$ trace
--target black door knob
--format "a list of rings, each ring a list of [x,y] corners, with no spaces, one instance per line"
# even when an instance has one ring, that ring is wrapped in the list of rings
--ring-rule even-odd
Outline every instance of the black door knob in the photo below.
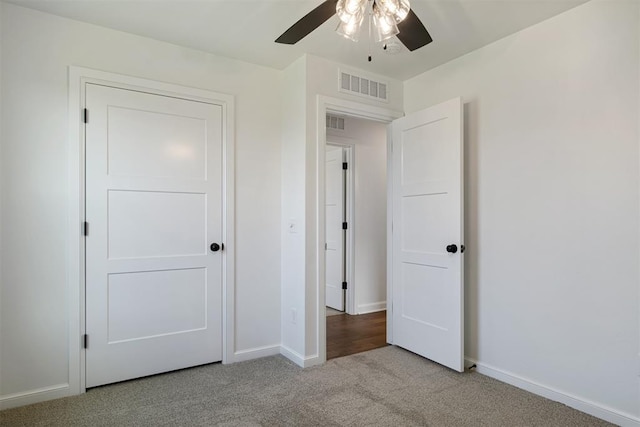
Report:
[[[211,251],[216,252],[220,250],[221,248],[221,246],[220,245],[216,243],[212,243],[210,246]]]
[[[446,246],[446,251],[450,253],[457,253],[458,249],[457,245],[453,244]]]

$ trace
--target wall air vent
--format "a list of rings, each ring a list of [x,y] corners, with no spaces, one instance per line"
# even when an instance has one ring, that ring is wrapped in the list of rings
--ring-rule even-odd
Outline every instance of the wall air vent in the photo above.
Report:
[[[353,94],[382,101],[387,101],[388,99],[387,84],[367,78],[340,71],[339,76],[339,91],[345,93]]]
[[[342,117],[335,116],[327,114],[326,119],[326,127],[332,129],[340,130],[344,130],[345,128],[345,119]]]

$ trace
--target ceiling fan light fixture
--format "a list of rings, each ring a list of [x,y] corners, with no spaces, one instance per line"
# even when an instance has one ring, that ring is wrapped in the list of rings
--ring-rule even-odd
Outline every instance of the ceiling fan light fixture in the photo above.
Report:
[[[336,27],[336,32],[340,35],[357,43],[361,28],[364,14],[359,15],[354,15],[349,22],[343,22],[341,19],[337,29]]]
[[[346,24],[350,22],[355,16],[360,15],[364,15],[365,7],[366,9],[367,0],[338,0],[336,7],[336,13],[342,22]]]
[[[374,8],[380,10],[382,14],[387,15],[395,15],[395,14],[399,7],[399,0],[375,0],[374,4]]]
[[[381,9],[374,6],[373,11],[373,20],[376,30],[376,41],[381,42],[389,39],[399,33],[399,30],[396,24],[394,16],[382,13]]]
[[[393,16],[396,22],[399,23],[404,20],[407,16],[410,10],[410,4],[409,0],[375,0],[375,6],[385,15]]]
[[[399,0],[399,4],[398,8],[395,13],[394,16],[396,23],[400,23],[401,22],[408,16],[410,9],[410,5],[409,0]]]

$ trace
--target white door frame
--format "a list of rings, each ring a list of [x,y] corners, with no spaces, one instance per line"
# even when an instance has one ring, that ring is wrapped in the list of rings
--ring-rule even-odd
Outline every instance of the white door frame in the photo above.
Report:
[[[315,224],[317,248],[317,273],[315,286],[318,306],[317,312],[318,316],[316,323],[317,327],[316,335],[317,337],[318,363],[324,363],[326,359],[326,326],[325,303],[325,271],[326,267],[324,246],[325,236],[325,155],[327,135],[326,130],[326,113],[331,113],[370,120],[389,124],[395,119],[402,117],[404,113],[390,109],[321,95],[317,95],[317,114],[316,121],[317,135],[316,142],[317,174],[316,191],[318,211]],[[387,208],[389,212],[391,199],[389,177],[392,176],[390,166],[390,134],[387,138],[388,189]],[[387,265],[387,300],[389,301],[391,278],[390,250],[388,248]],[[391,217],[387,214],[387,234],[391,236]],[[388,306],[387,313],[387,332],[391,329],[390,311]]]
[[[235,282],[234,271],[235,258],[234,225],[234,178],[235,174],[234,167],[235,142],[234,129],[234,97],[216,92],[74,66],[69,66],[69,158],[68,251],[69,377],[69,395],[85,393],[85,352],[81,344],[81,337],[86,332],[85,319],[85,249],[82,225],[85,219],[85,137],[82,117],[85,106],[85,88],[87,83],[101,84],[106,86],[186,99],[220,105],[223,113],[222,196],[224,207],[222,215],[222,240],[226,246],[222,254],[222,286],[223,292],[222,337],[222,363],[232,363],[234,359],[235,344],[234,335]]]
[[[354,200],[355,190],[354,173],[355,159],[354,155],[355,151],[355,144],[354,140],[350,138],[338,137],[332,135],[326,143],[328,145],[343,148],[348,166],[345,179],[346,179],[346,216],[345,220],[348,224],[347,232],[345,237],[346,241],[345,259],[347,288],[345,304],[345,313],[350,314],[355,314],[355,280],[354,276],[355,248],[355,229]]]

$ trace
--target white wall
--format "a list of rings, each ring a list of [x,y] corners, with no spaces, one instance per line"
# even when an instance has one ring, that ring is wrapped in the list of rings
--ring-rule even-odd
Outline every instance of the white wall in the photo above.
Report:
[[[639,168],[638,164],[639,64],[639,15],[637,1],[592,1],[405,82],[405,109],[407,113],[462,95],[465,104],[466,220],[466,355],[478,362],[479,370],[556,397],[575,397],[589,411],[621,423],[640,417],[639,368]]]
[[[306,318],[306,325],[307,355],[318,354],[319,328],[317,310],[319,305],[318,296],[319,283],[318,278],[318,251],[319,245],[317,232],[318,192],[318,143],[317,138],[318,130],[317,125],[325,126],[324,118],[318,125],[318,95],[375,106],[389,110],[401,111],[403,104],[403,92],[402,83],[396,80],[374,75],[365,70],[349,69],[350,72],[379,81],[386,81],[388,85],[388,102],[382,102],[358,96],[339,92],[338,77],[341,64],[313,56],[307,56],[308,75],[307,80],[307,136],[306,179],[307,221],[306,266],[308,294],[306,300],[308,307],[313,308],[313,312]]]
[[[281,274],[282,278],[282,309],[281,318],[283,354],[300,364],[304,364],[305,354],[305,257],[305,229],[306,223],[305,208],[306,106],[306,60],[303,56],[283,71],[282,80],[287,83],[283,86],[282,103],[282,165],[286,165],[282,170],[282,216],[281,220],[282,242]],[[290,225],[294,226],[295,230],[290,230]]]
[[[68,305],[66,271],[68,184],[67,159],[68,155],[67,66],[75,65],[227,93],[235,96],[236,114],[236,352],[249,351],[243,357],[251,356],[253,348],[278,352],[280,341],[280,216],[281,203],[280,72],[265,68],[50,15],[0,2],[2,13],[1,33],[2,119],[2,238],[0,250],[2,254],[0,322],[0,397],[63,384],[68,381]]]
[[[341,65],[318,57],[306,55],[292,64],[283,71],[282,122],[282,183],[282,280],[282,353],[300,365],[308,366],[319,362],[318,285],[318,237],[316,232],[318,207],[318,185],[317,96],[320,95],[401,110],[403,93],[401,82],[369,74],[363,70],[348,69],[357,74],[388,82],[389,103],[385,103],[339,92],[338,76]],[[296,223],[297,233],[289,233],[289,225],[292,220]]]
[[[228,93],[236,96],[236,350],[273,349],[281,343],[296,353],[288,355],[302,365],[318,357],[317,290],[317,94],[398,110],[413,111],[462,94],[466,102],[467,220],[467,354],[483,368],[494,368],[604,408],[633,417],[640,416],[638,284],[639,239],[638,118],[639,80],[638,5],[632,1],[593,1],[406,82],[389,81],[390,100],[387,104],[337,92],[338,64],[308,55],[281,72],[0,3],[0,204],[0,397],[63,384],[68,380],[66,271],[67,181],[67,66],[76,65]],[[284,226],[291,217],[297,220],[298,235],[288,234]],[[297,311],[297,323],[291,322],[291,308]]]
[[[354,201],[354,242],[353,283],[349,284],[355,288],[355,314],[361,314],[385,309],[387,288],[386,277],[386,242],[387,178],[386,174],[387,162],[387,136],[386,125],[378,122],[349,117],[345,117],[345,130],[338,130],[327,128],[327,142],[348,142],[353,144],[354,160],[350,166],[353,170],[355,188]]]
[[[388,82],[389,102],[385,103],[339,92],[338,79],[340,64],[310,55],[306,55],[284,70],[283,115],[283,188],[282,221],[283,229],[282,278],[282,353],[304,367],[320,362],[319,345],[320,333],[318,320],[319,298],[318,254],[320,238],[317,231],[318,223],[318,126],[325,126],[324,119],[318,124],[318,95],[373,105],[383,108],[401,110],[403,97],[402,82],[384,78]],[[296,219],[300,236],[292,235],[286,231],[289,219]],[[366,71],[349,69],[364,76],[369,75]],[[297,313],[297,322],[293,324],[292,309]],[[305,121],[299,121],[300,114],[304,115]],[[370,78],[381,78],[370,74]]]
[[[341,64],[322,58],[311,55],[307,55],[308,76],[307,81],[307,87],[309,107],[315,110],[316,102],[316,96],[320,95],[357,102],[363,104],[371,105],[392,110],[402,111],[403,107],[403,86],[401,81],[378,75],[371,73],[365,69],[362,70],[351,67],[347,67]],[[386,102],[375,99],[339,91],[339,70],[347,71],[356,75],[369,78],[374,80],[387,82],[387,91],[388,99]],[[314,135],[315,138],[315,117],[313,117]]]

